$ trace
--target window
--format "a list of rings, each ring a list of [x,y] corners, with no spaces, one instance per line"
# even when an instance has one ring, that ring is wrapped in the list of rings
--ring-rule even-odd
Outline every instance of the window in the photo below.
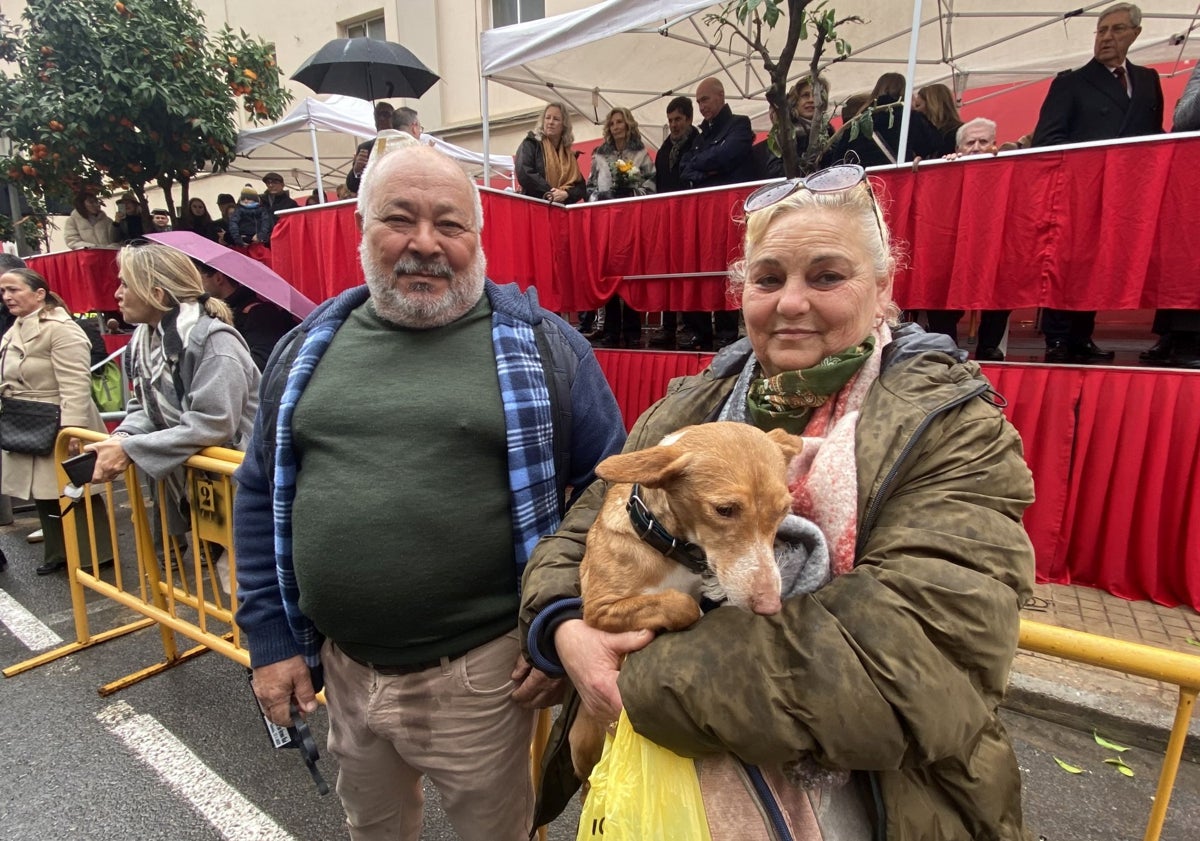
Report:
[[[492,14],[492,27],[500,27],[545,18],[545,0],[491,0]]]
[[[367,37],[382,40],[386,40],[384,17],[380,16],[345,25],[346,38]]]

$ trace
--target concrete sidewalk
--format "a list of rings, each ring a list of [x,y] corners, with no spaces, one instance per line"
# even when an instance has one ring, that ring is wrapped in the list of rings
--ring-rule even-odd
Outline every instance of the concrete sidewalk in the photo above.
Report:
[[[1164,750],[1180,693],[1176,686],[1043,655],[1019,651],[1014,664],[1005,706],[1022,713],[1054,721],[1088,732],[1096,729],[1106,738],[1150,749]],[[1023,619],[1195,655],[1200,670],[1200,614],[1186,607],[1168,608],[1148,602],[1132,602],[1083,586],[1037,584],[1029,604],[1022,611]],[[1194,714],[1184,758],[1200,763],[1200,715]]]

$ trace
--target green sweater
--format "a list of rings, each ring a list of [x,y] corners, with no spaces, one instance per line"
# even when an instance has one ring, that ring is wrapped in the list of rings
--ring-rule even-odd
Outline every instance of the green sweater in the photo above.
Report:
[[[294,508],[294,558],[302,610],[326,636],[351,655],[381,665],[407,665],[461,653],[499,636],[515,627],[518,598],[509,501],[506,433],[491,336],[490,306],[485,296],[468,315],[436,330],[406,330],[379,319],[367,303],[355,310],[337,333],[295,410],[294,431],[299,470]]]

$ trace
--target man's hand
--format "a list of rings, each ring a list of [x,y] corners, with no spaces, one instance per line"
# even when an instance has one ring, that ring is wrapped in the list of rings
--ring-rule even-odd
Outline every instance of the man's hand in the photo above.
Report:
[[[591,714],[604,721],[615,720],[619,715],[622,705],[617,683],[620,666],[626,654],[639,650],[649,644],[654,638],[653,632],[646,630],[612,634],[595,629],[577,619],[564,622],[555,632],[555,648],[584,705]]]
[[[101,483],[110,481],[121,475],[131,462],[123,447],[123,437],[116,436],[84,446],[84,451],[96,452],[97,457],[92,478],[92,483]]]
[[[253,674],[253,685],[254,691],[268,719],[280,726],[289,727],[292,723],[289,703],[294,699],[299,710],[306,716],[318,708],[308,668],[301,657],[297,655],[291,658],[254,669]]]
[[[530,709],[538,709],[550,707],[560,703],[565,693],[565,680],[561,678],[552,678],[532,666],[521,654],[512,673],[511,678],[517,685],[512,692],[511,697],[520,706]]]

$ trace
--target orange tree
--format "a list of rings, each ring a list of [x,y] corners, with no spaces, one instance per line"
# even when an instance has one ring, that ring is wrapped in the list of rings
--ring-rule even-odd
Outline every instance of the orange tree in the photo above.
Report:
[[[281,85],[273,45],[227,28],[212,34],[204,28],[202,13],[186,0],[29,0],[20,24],[0,18],[0,57],[15,70],[0,76],[0,138],[0,176],[16,183],[31,203],[64,204],[82,189],[132,189],[146,209],[145,189],[152,184],[162,188],[168,209],[176,216],[173,188],[180,185],[180,208],[187,205],[190,180],[200,171],[222,171],[233,161],[240,106],[251,123],[272,122],[280,116],[291,96]]]

